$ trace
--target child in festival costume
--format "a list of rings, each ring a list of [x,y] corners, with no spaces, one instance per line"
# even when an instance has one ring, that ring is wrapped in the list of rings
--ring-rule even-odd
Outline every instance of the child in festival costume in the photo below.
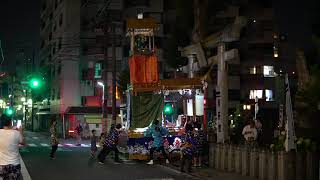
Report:
[[[96,142],[97,142],[96,130],[92,130],[91,143],[91,154],[90,154],[92,159],[93,158],[95,157],[95,154],[97,150]]]
[[[185,172],[184,168],[186,163],[187,169],[187,170],[190,174],[192,171],[192,160],[195,149],[194,140],[193,141],[192,130],[192,126],[187,126],[186,129],[186,131],[183,137],[182,138],[181,155],[181,163],[180,170],[181,172]]]

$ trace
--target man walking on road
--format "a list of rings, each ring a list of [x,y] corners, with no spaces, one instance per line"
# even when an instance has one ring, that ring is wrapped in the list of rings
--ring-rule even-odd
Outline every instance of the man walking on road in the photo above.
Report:
[[[109,133],[105,139],[103,144],[103,148],[100,152],[98,156],[98,160],[100,164],[104,164],[105,159],[108,154],[112,151],[116,152],[115,153],[115,162],[120,162],[119,157],[119,151],[117,148],[118,143],[119,139],[119,132],[122,126],[121,124],[118,124],[114,127],[115,126],[111,127],[111,128]]]
[[[3,129],[0,129],[0,179],[9,180],[18,180],[22,179],[20,160],[19,148],[19,144],[24,146],[23,130],[21,126],[19,129],[13,129],[11,119],[5,115],[2,115],[1,119],[3,127]]]

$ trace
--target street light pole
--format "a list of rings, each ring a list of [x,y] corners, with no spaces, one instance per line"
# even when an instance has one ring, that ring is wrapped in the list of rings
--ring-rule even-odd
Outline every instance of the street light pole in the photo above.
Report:
[[[33,92],[31,89],[31,100],[32,98],[31,107],[31,130],[33,133],[34,129],[34,106],[33,102],[34,102],[33,96]]]
[[[104,98],[105,94],[105,91],[104,93],[105,89],[105,84],[104,86],[103,82],[97,82],[98,85],[102,87],[102,92],[103,90],[102,94],[103,92],[102,97],[102,103],[101,101],[102,109],[102,110],[103,115],[105,110],[104,107],[105,98],[104,100],[105,96]]]
[[[116,119],[117,115],[116,108],[116,49],[115,44],[116,46],[115,29],[115,25],[113,22],[111,26],[112,36],[112,124],[116,124]]]

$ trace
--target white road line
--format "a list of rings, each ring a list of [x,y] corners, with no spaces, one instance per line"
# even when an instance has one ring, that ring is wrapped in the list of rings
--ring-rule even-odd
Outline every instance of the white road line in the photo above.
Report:
[[[31,137],[34,139],[40,139],[37,137]]]
[[[22,158],[21,159],[21,155],[20,157],[21,161],[20,159],[21,165],[21,171],[23,178],[23,180],[31,180],[31,177],[28,171]]]
[[[62,144],[70,147],[77,147],[73,144],[66,143],[68,144]]]
[[[81,147],[90,147],[92,145],[85,144],[81,144]],[[80,146],[79,145],[79,147],[80,147]]]
[[[49,147],[49,145],[47,144],[41,143],[40,145],[44,147]]]
[[[38,146],[35,144],[27,144],[27,146],[34,147]]]

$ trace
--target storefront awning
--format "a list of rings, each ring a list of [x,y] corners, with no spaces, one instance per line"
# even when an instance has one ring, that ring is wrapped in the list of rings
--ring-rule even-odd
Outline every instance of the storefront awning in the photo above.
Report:
[[[41,109],[35,114],[40,115],[52,114],[50,110],[50,108],[43,108],[45,109]]]
[[[101,107],[68,107],[65,113],[66,114],[84,114],[82,115],[87,114],[101,114],[102,112],[102,111]]]

